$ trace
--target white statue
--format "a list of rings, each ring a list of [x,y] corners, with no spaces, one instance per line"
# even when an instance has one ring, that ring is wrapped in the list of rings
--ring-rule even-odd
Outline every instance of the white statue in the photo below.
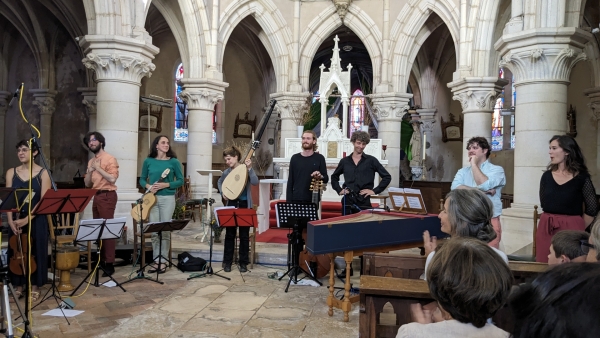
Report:
[[[413,133],[409,145],[410,145],[411,155],[412,157],[410,162],[410,166],[413,167],[422,166],[422,151],[421,144],[422,146],[421,139],[420,124],[417,120],[411,123],[413,128]]]

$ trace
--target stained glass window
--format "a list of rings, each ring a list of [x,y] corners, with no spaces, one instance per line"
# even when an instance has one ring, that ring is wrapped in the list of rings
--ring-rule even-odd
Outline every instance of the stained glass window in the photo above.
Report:
[[[349,137],[351,137],[352,133],[356,131],[360,131],[364,123],[365,103],[365,99],[361,90],[357,89],[352,95],[350,102],[350,114],[348,126],[349,128]]]
[[[174,108],[174,119],[175,123],[174,132],[174,141],[183,142],[188,142],[188,116],[189,112],[185,101],[179,97],[179,95],[183,89],[182,81],[184,74],[183,64],[180,64],[177,68],[175,75],[175,100],[176,104]],[[217,144],[217,135],[216,131],[217,123],[217,117],[216,113],[218,105],[215,105],[212,115],[212,143]]]
[[[183,142],[188,142],[188,128],[187,123],[188,111],[186,103],[179,97],[179,95],[183,89],[181,80],[183,79],[184,71],[183,64],[180,64],[177,68],[175,75],[175,97],[174,101],[177,103],[174,106],[174,141]]]
[[[516,93],[514,85],[514,76],[511,80],[510,92],[506,93],[506,88],[502,90],[502,95],[496,101],[492,117],[492,151],[496,151],[503,150],[505,137],[510,137],[510,149],[514,148],[515,141],[514,132],[514,113],[510,117],[510,128],[504,129],[504,116],[503,111],[507,111],[509,108],[514,112],[514,108],[516,100]],[[510,101],[510,107],[505,106],[505,101],[506,95],[509,95]],[[505,78],[505,71],[501,68],[499,71],[499,78]],[[509,135],[505,134],[509,131]]]

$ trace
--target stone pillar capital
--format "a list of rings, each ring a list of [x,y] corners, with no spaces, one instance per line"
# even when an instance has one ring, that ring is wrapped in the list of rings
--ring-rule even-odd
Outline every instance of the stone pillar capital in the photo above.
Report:
[[[156,67],[152,62],[159,49],[146,41],[113,35],[86,35],[81,39],[80,44],[84,52],[85,57],[82,62],[86,68],[93,70],[96,74],[96,81],[118,81],[131,83],[139,86],[142,78],[146,76],[150,77]]]
[[[472,112],[482,112],[486,111],[492,113],[498,96],[502,91],[502,89],[509,81],[495,77],[467,77],[447,84],[453,94],[453,99],[460,102],[464,114]]]
[[[86,110],[88,117],[96,115],[97,109],[97,87],[79,87],[76,91],[80,92],[83,97],[82,102],[86,108]]]
[[[214,110],[215,105],[224,98],[224,90],[230,85],[227,83],[210,79],[183,79],[183,86],[184,90],[178,95],[187,103],[189,109]]]
[[[309,100],[311,97],[311,92],[278,92],[270,95],[271,98],[277,100],[276,110],[278,111],[282,120],[292,120],[297,126],[305,112],[307,112],[309,108]]]
[[[377,117],[378,122],[389,120],[395,120],[400,121],[405,113],[409,108],[409,101],[412,97],[412,94],[404,93],[382,93],[378,94],[370,94],[369,96],[372,100],[374,113]]]
[[[38,107],[40,110],[40,115],[46,115],[51,116],[54,112],[56,108],[56,104],[54,99],[57,93],[57,92],[52,90],[46,89],[31,89],[29,93],[32,93],[34,98],[33,105]]]
[[[496,43],[494,47],[502,56],[499,66],[509,68],[515,77],[515,87],[525,83],[547,81],[568,83],[571,70],[577,62],[588,59],[583,51],[587,42],[593,38],[590,33],[574,27],[562,27],[560,28],[538,28],[521,32],[515,34],[503,35]]]

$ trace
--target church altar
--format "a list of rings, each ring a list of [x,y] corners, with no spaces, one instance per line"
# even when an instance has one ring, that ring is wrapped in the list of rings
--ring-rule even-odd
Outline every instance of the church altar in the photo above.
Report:
[[[341,121],[336,115],[328,119],[327,127],[322,135],[318,139],[318,152],[322,154],[326,160],[327,170],[329,177],[337,167],[339,162],[345,154],[349,156],[353,151],[353,146],[349,138],[345,137],[340,127]],[[284,144],[284,157],[280,158],[274,158],[272,161],[280,167],[280,178],[287,181],[289,173],[289,166],[292,155],[302,151],[302,145],[301,138],[286,138]],[[382,139],[371,139],[369,144],[364,148],[364,153],[376,157],[383,166],[387,166],[388,161],[382,159]],[[332,189],[330,181],[322,197],[322,201],[340,201],[340,196]],[[286,198],[286,187],[284,183],[282,190],[281,200]],[[375,185],[376,187],[380,179],[378,173],[375,176]],[[343,175],[340,178],[340,185],[344,182]]]

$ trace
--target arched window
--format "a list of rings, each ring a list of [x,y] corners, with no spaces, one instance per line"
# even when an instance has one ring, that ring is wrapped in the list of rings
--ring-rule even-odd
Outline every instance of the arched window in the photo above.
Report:
[[[175,96],[174,100],[176,103],[174,106],[174,141],[183,142],[188,142],[188,129],[187,122],[188,112],[187,105],[179,96],[183,88],[181,80],[182,80],[184,75],[184,71],[183,64],[180,64],[177,68],[175,75]]]
[[[183,89],[182,81],[184,74],[183,64],[181,63],[177,68],[175,75],[175,97],[174,101],[176,102],[174,109],[174,141],[183,142],[188,142],[188,115],[189,113],[186,102],[179,97],[179,95]],[[216,113],[218,105],[215,105],[212,116],[212,143],[217,144],[217,135],[216,131],[217,123],[217,118]]]
[[[350,102],[350,111],[348,123],[349,130],[348,134],[350,138],[354,131],[360,131],[364,123],[365,105],[365,99],[363,93],[359,88],[352,95]]]

